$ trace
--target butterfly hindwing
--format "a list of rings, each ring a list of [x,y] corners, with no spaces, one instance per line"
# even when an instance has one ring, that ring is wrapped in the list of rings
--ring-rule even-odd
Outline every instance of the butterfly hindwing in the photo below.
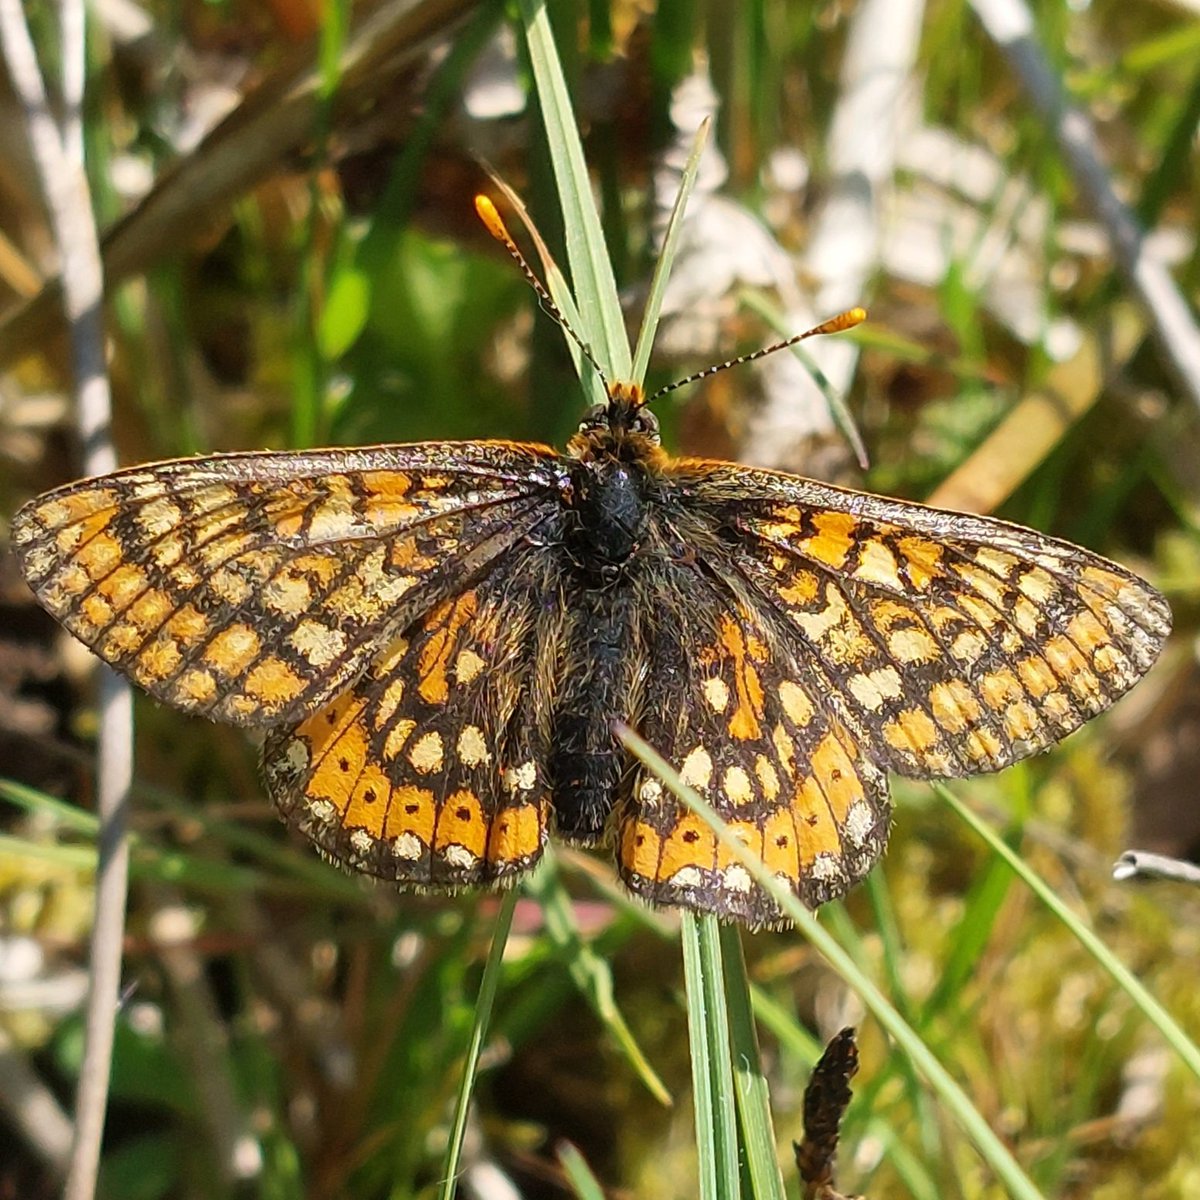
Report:
[[[408,886],[449,887],[506,882],[530,868],[542,854],[549,814],[549,697],[536,693],[558,651],[554,622],[544,618],[539,603],[537,549],[517,550],[481,583],[440,603],[387,648],[349,690],[292,729],[271,729],[264,747],[264,772],[271,795],[287,821],[302,830],[324,853],[346,867]]]
[[[886,775],[863,751],[847,726],[826,705],[809,672],[759,614],[702,571],[680,567],[680,583],[659,599],[657,635],[651,638],[646,700],[639,731],[678,770],[683,781],[708,801],[753,854],[806,904],[813,907],[845,892],[866,873],[882,851],[887,835],[889,808]],[[646,769],[636,768],[618,822],[618,858],[622,877],[631,890],[651,902],[708,911],[755,926],[779,923],[783,914],[729,850],[719,844],[710,829]]]

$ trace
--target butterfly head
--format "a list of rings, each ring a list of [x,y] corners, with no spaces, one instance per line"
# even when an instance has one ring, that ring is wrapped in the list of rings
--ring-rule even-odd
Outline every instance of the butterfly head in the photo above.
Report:
[[[641,386],[631,383],[609,384],[607,401],[593,406],[585,414],[575,435],[568,444],[568,453],[585,462],[603,458],[654,465],[664,456],[657,417],[646,406],[646,396]]]

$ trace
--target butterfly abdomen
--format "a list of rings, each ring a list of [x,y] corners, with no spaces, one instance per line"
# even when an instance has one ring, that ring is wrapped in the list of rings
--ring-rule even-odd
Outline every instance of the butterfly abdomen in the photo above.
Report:
[[[629,580],[620,581],[603,591],[585,589],[573,609],[574,618],[568,630],[563,695],[555,713],[550,776],[558,833],[564,838],[588,845],[601,841],[616,800],[627,756],[613,734],[614,720],[629,720],[628,708],[634,684],[633,626],[635,599]]]

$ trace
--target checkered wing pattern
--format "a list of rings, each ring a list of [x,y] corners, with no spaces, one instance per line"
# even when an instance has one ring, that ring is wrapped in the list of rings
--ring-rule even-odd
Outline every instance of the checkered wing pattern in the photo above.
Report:
[[[811,908],[846,892],[877,861],[887,838],[889,808],[887,777],[819,690],[818,677],[762,612],[743,603],[720,581],[697,571],[679,587],[680,606],[663,618],[653,648],[642,734],[718,812],[741,842]],[[652,902],[710,911],[755,927],[782,921],[781,911],[700,818],[688,810],[651,773],[638,769],[619,822],[618,860],[626,886]]]
[[[291,729],[271,729],[264,747],[264,772],[270,792],[281,812],[329,857],[348,868],[409,886],[445,888],[503,882],[530,868],[542,852],[551,802],[546,768],[551,732],[547,689],[552,690],[558,646],[559,614],[542,603],[542,573],[550,564],[538,547],[513,548],[481,584],[444,600],[387,648],[350,689]]]
[[[715,501],[741,548],[734,556],[736,571],[803,649],[810,682],[877,763],[910,777],[959,776],[1002,768],[1055,742],[1110,705],[1151,667],[1170,629],[1170,612],[1162,595],[1131,573],[1086,550],[1007,523],[847,491],[775,473],[706,465],[698,490]]]
[[[315,452],[230,454],[134,469],[60,488],[28,504],[15,516],[11,536],[27,578],[42,604],[89,648],[160,700],[184,711],[250,727],[294,721],[332,700],[411,621],[474,578],[536,526],[556,496],[553,452],[534,446],[485,441]]]

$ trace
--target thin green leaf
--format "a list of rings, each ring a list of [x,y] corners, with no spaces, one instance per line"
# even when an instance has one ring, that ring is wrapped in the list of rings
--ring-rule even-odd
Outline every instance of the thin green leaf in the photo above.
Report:
[[[567,250],[582,326],[580,333],[591,340],[590,345],[609,379],[630,379],[631,359],[620,303],[573,111],[544,0],[519,0],[528,46],[563,215]]]
[[[473,1088],[501,973],[503,955],[519,894],[516,889],[509,889],[503,896],[496,915],[491,947],[484,968],[474,1012],[474,1021],[461,1076],[438,1195],[441,1200],[453,1200],[457,1184],[457,1176]]]
[[[28,812],[35,812],[52,817],[57,824],[80,833],[95,837],[99,824],[98,817],[92,812],[87,811],[14,780],[0,778],[0,797]]]
[[[604,1191],[582,1155],[573,1144],[563,1141],[558,1144],[556,1152],[559,1161],[575,1195],[581,1200],[604,1200]]]
[[[700,1187],[700,1200],[737,1200],[740,1194],[736,1128],[728,1018],[725,1000],[719,931],[716,919],[710,914],[696,915],[686,910],[682,915],[682,936]]]
[[[725,974],[725,992],[729,1015],[734,1085],[742,1146],[755,1200],[784,1200],[784,1184],[777,1157],[767,1080],[763,1072],[740,931],[736,926],[725,925],[720,928]]]
[[[1129,996],[1150,1022],[1155,1026],[1193,1074],[1200,1078],[1200,1049],[1162,1006],[1086,925],[1074,914],[1042,879],[1034,872],[983,822],[942,784],[932,783],[933,790],[953,811],[998,854],[1070,931],[1095,960]]]
[[[644,380],[660,318],[663,298],[674,261],[687,204],[693,191],[701,159],[711,131],[711,118],[706,117],[698,128],[689,157],[682,176],[680,187],[666,230],[661,250],[654,271],[637,343],[631,377],[632,381],[640,385]]]

